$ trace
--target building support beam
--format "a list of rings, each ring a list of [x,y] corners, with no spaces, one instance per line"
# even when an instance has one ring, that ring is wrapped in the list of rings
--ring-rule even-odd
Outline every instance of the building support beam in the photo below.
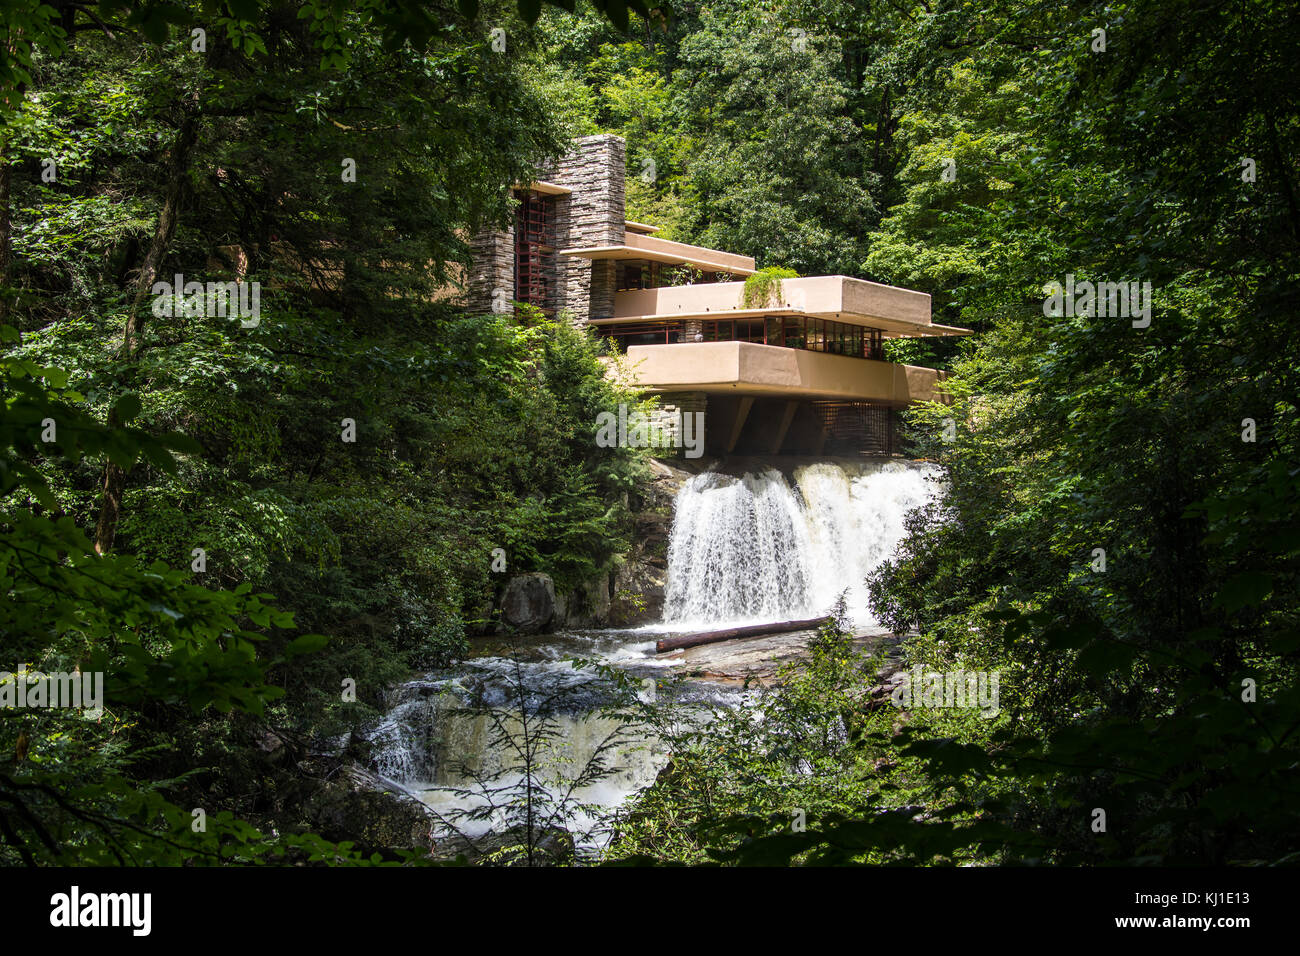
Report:
[[[740,396],[730,433],[725,449],[725,454],[729,455],[733,453],[754,402],[754,396]]]
[[[769,453],[774,455],[779,453],[799,405],[798,401],[791,400],[786,402],[781,419],[770,446]]]

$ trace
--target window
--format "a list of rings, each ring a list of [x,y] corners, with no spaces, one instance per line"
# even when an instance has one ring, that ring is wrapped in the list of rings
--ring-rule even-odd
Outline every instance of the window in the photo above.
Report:
[[[826,320],[811,316],[765,317],[757,318],[700,320],[698,341],[707,342],[739,341],[879,360],[884,360],[881,330]],[[618,325],[603,334],[615,336],[623,345],[646,344],[666,344],[697,341],[695,333],[685,334],[680,320],[673,321]]]
[[[516,211],[515,234],[515,300],[535,306],[549,312],[551,308],[550,298],[555,271],[553,237],[553,198],[534,192],[517,192],[520,202]]]

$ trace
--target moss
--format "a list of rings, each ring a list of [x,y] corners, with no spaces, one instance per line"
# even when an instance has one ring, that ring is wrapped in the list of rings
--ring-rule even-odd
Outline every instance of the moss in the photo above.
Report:
[[[782,281],[788,278],[799,278],[798,273],[793,270],[777,266],[771,266],[759,270],[745,279],[741,302],[742,308],[757,309],[780,304]]]

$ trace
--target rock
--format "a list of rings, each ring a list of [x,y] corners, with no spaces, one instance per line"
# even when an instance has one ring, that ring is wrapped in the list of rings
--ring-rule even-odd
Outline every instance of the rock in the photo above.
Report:
[[[646,553],[642,542],[638,542],[627,562],[615,574],[615,594],[610,613],[610,623],[619,626],[638,626],[658,621],[661,616],[667,576],[666,569],[656,557]]]
[[[399,848],[427,850],[431,845],[431,817],[426,807],[412,797],[389,790],[374,773],[354,764],[345,764],[335,776],[312,793],[302,806],[304,822],[313,831],[334,842],[351,841],[365,854]]]
[[[610,612],[610,596],[608,575],[600,574],[581,584],[568,594],[557,597],[557,612],[555,626],[565,625],[572,627],[598,627],[607,624]]]
[[[602,574],[595,577],[583,586],[583,595],[593,624],[603,624],[607,622],[611,605],[610,584],[609,575]]]
[[[450,834],[435,839],[431,854],[434,859],[441,861],[452,861],[461,856],[469,863],[482,861],[497,866],[529,866],[525,826],[517,825],[500,832],[490,831],[476,838],[469,838],[459,834]],[[571,833],[561,827],[548,827],[535,835],[531,865],[546,866],[571,862],[574,856],[574,841]]]
[[[667,578],[667,554],[677,493],[694,471],[654,459],[650,464],[651,480],[638,485],[635,499],[630,502],[635,511],[632,549],[616,572],[608,623],[617,626],[635,626],[658,621],[662,612],[663,596]]]
[[[556,596],[553,582],[549,575],[541,573],[515,575],[508,581],[501,599],[502,620],[516,631],[523,634],[533,634],[545,631],[556,616]]]
[[[257,745],[259,749],[268,754],[274,753],[285,745],[282,737],[269,728],[262,735]]]
[[[638,514],[635,519],[634,543],[631,551],[615,574],[614,595],[608,617],[609,623],[619,626],[637,626],[658,621],[661,615],[667,578],[667,554],[672,524],[672,514],[649,511]]]
[[[636,490],[638,500],[637,507],[647,511],[658,511],[671,515],[674,501],[683,484],[692,476],[696,468],[681,467],[685,462],[678,461],[675,465],[653,458],[649,464],[650,480],[639,485]]]

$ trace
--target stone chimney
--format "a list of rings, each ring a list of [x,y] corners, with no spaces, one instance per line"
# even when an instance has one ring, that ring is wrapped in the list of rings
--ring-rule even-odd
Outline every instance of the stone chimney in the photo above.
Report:
[[[571,190],[569,194],[554,196],[552,215],[555,250],[624,244],[625,236],[625,141],[617,135],[602,134],[575,139],[565,156],[542,171],[540,179]],[[613,316],[617,263],[608,260],[594,262],[581,258],[555,256],[555,275],[547,305],[558,313],[567,312],[576,324],[585,324],[589,319]],[[515,287],[515,229],[513,225],[503,231],[484,232],[472,240],[475,261],[469,275],[467,305],[471,311],[491,312],[495,295],[507,302],[517,298]]]
[[[571,194],[556,197],[555,238],[557,249],[620,245],[625,241],[625,177],[626,147],[624,139],[611,133],[577,138],[566,155],[542,174],[545,180],[570,190]],[[594,262],[576,257],[557,257],[557,309],[569,313],[575,323],[583,324],[592,318],[607,318],[613,315],[616,284],[616,263],[608,260]]]

